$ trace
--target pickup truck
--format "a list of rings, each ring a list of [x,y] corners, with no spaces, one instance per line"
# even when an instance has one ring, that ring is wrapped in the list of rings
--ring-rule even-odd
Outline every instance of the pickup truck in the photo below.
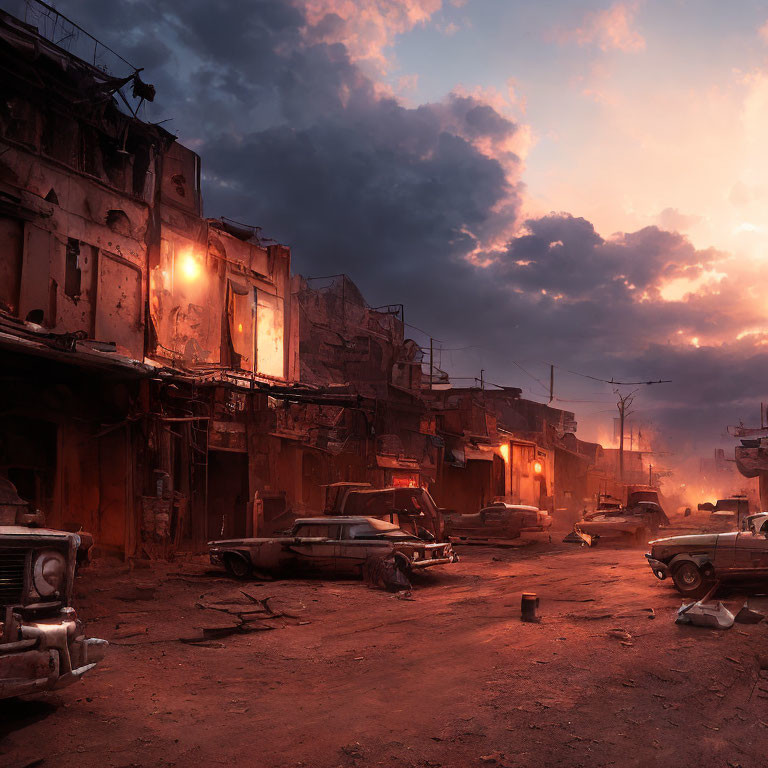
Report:
[[[445,541],[445,527],[442,513],[426,489],[419,487],[406,487],[375,489],[366,484],[358,483],[338,483],[326,487],[326,502],[324,514],[331,516],[345,516],[374,517],[398,526],[405,531],[425,540]]]
[[[80,620],[71,604],[80,538],[78,534],[40,527],[40,513],[29,509],[29,505],[19,497],[13,484],[0,477],[0,699],[61,688],[77,681],[102,659],[108,644],[106,640],[86,637]]]

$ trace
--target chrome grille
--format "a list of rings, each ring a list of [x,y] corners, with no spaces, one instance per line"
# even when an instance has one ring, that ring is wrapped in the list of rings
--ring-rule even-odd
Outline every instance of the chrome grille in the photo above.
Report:
[[[27,551],[23,549],[0,548],[0,605],[5,605],[21,603],[23,596],[25,566]]]

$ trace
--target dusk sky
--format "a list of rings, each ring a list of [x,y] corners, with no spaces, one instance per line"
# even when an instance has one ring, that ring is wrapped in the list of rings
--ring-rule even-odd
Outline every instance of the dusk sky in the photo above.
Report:
[[[255,0],[248,2],[62,0],[56,7],[145,71],[142,76],[158,88],[157,100],[142,113],[145,120],[160,121],[202,156],[206,213],[261,225],[265,234],[291,245],[295,271],[309,276],[347,272],[372,305],[403,302],[408,322],[442,340],[442,366],[457,377],[476,376],[483,367],[488,381],[524,387],[524,395],[545,401],[550,362],[556,364],[556,406],[576,411],[583,439],[606,435],[616,409],[612,387],[567,372],[624,380],[669,379],[674,383],[644,387],[637,398],[638,413],[676,439],[690,440],[702,454],[710,454],[729,423],[759,421],[759,401],[767,399],[768,301],[762,296],[768,223],[768,2],[749,0],[729,4],[707,0],[624,2],[520,2],[512,0]],[[14,0],[0,0],[0,5],[24,17]],[[429,338],[410,328],[420,344]]]

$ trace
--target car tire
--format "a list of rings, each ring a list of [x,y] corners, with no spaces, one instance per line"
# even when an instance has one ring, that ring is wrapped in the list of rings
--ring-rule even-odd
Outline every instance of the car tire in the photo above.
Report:
[[[251,577],[252,571],[252,565],[243,558],[236,555],[229,555],[225,557],[224,563],[227,573],[232,577],[239,580],[245,580]]]
[[[693,561],[683,561],[674,568],[672,572],[672,578],[677,590],[684,596],[698,599],[704,596],[711,588],[714,581],[706,577],[699,567]]]
[[[410,561],[406,557],[402,556],[395,556],[395,567],[402,573],[404,577],[410,581],[413,571]]]

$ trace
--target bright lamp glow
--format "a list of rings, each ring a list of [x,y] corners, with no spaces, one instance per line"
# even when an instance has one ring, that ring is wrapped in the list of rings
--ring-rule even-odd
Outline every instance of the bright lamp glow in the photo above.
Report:
[[[505,463],[509,463],[509,444],[505,443],[499,447],[500,453]]]
[[[200,262],[189,251],[180,256],[178,264],[178,268],[179,272],[184,279],[190,281],[194,281],[200,276],[202,269]]]
[[[543,467],[541,463],[542,462],[536,461],[534,464],[534,473],[537,474],[541,474]]]

